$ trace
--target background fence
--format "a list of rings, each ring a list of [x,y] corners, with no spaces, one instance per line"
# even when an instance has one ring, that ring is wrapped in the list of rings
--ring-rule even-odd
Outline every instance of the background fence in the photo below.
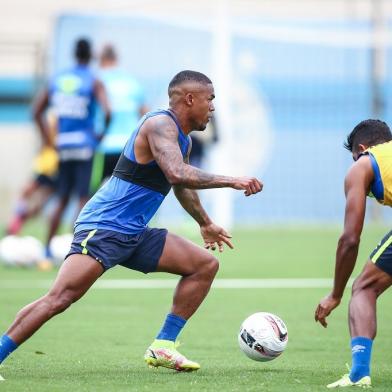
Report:
[[[72,13],[61,14],[55,20],[48,58],[46,63],[50,74],[71,64],[73,43],[80,35],[92,39],[96,50],[109,41],[117,47],[122,67],[135,75],[145,86],[148,103],[151,108],[167,106],[166,88],[171,77],[181,69],[197,69],[212,77],[216,91],[216,114],[220,142],[211,147],[205,165],[208,170],[230,174],[257,175],[263,179],[266,188],[260,197],[247,199],[238,193],[221,190],[200,192],[207,205],[221,224],[254,224],[292,222],[335,222],[341,219],[344,205],[343,178],[352,158],[342,147],[345,137],[359,121],[372,117],[378,117],[392,124],[391,83],[392,25],[382,1],[365,2],[340,1],[341,9],[312,18],[307,16],[306,1],[294,17],[290,17],[284,12],[265,18],[253,1],[248,3],[248,10],[238,9],[238,2],[218,0],[209,14],[196,13],[185,18],[181,12],[136,12],[127,15]],[[160,221],[176,223],[183,220],[183,215],[170,197],[159,216]],[[371,207],[370,214],[376,219],[382,219],[390,213]]]

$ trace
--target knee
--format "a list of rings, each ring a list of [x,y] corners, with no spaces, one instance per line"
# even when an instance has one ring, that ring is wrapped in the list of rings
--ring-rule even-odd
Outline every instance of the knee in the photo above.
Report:
[[[212,256],[214,255],[208,255],[210,256],[208,260],[205,264],[204,270],[206,274],[207,275],[213,279],[217,273],[219,269],[219,262],[216,257]]]
[[[63,294],[48,294],[45,298],[45,302],[47,303],[48,309],[50,316],[54,316],[55,315],[63,312],[68,308],[69,308],[74,301],[73,300],[71,296],[66,293],[61,293]]]
[[[376,280],[364,280],[360,278],[362,277],[358,277],[354,282],[352,288],[352,298],[354,298],[363,295],[367,294],[366,295],[378,298],[378,297],[382,292],[382,290],[378,281]]]
[[[362,272],[355,280],[352,286],[352,297],[360,295],[365,291],[368,292],[372,292],[377,285],[377,279],[373,276]]]
[[[352,297],[354,297],[360,293],[363,288],[363,286],[360,279],[358,277],[354,282],[352,286],[352,290],[351,291]]]

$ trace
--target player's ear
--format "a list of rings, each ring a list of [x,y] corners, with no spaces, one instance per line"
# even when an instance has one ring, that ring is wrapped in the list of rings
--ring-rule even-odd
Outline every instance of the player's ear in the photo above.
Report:
[[[361,153],[367,150],[368,148],[369,147],[363,144],[359,144],[358,146],[358,150],[360,154]]]
[[[189,92],[185,96],[185,101],[187,106],[192,106],[194,101],[194,99],[193,94]]]

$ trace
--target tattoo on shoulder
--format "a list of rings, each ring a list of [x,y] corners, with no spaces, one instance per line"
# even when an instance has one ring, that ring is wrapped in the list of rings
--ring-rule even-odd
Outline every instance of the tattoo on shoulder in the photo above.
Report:
[[[166,116],[158,116],[149,124],[148,135],[149,143],[155,159],[158,164],[162,169],[171,170],[173,169],[173,165],[178,165],[179,159],[182,161],[182,155],[178,143],[178,130],[174,122]]]
[[[178,131],[174,124],[172,124],[170,119],[160,118],[156,118],[149,125],[149,132],[151,137],[158,140],[177,141],[178,135]]]

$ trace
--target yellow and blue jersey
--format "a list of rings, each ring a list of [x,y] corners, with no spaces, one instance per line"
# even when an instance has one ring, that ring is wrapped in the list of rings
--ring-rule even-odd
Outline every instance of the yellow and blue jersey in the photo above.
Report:
[[[392,141],[384,143],[368,148],[365,153],[370,157],[374,173],[374,181],[372,182],[369,196],[374,196],[378,202],[384,205],[392,206]]]

